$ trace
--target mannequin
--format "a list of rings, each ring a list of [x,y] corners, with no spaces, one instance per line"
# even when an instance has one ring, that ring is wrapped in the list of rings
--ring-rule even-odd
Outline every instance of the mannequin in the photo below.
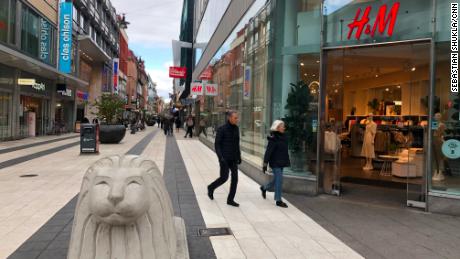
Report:
[[[374,145],[375,136],[377,131],[377,125],[373,120],[373,115],[371,112],[367,118],[366,127],[364,135],[364,139],[362,148],[361,155],[365,157],[366,161],[365,165],[362,170],[373,170],[372,161],[373,158],[375,158]]]
[[[446,128],[445,124],[441,122],[442,115],[440,113],[436,113],[434,117],[435,121],[439,122],[438,123],[438,127],[433,133],[433,153],[435,160],[434,162],[436,167],[433,173],[432,181],[443,181],[445,178],[442,171],[443,171],[444,167],[444,160],[442,152],[442,147],[444,140],[445,128]]]

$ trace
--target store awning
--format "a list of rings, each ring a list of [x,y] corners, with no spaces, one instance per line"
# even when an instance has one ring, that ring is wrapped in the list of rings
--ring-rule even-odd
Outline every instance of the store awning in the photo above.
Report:
[[[100,62],[106,62],[110,61],[110,57],[93,41],[89,35],[79,35],[78,38],[80,49],[91,61]]]

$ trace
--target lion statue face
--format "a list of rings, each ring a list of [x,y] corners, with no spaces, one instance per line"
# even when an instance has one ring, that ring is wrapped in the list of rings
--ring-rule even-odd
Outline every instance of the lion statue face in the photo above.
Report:
[[[76,209],[68,255],[68,259],[92,258],[96,259],[121,258],[139,259],[148,258],[159,259],[176,257],[177,243],[172,205],[161,174],[153,161],[143,159],[137,156],[112,156],[98,160],[88,169],[84,177]]]
[[[123,225],[134,222],[142,215],[144,215],[148,210],[151,202],[148,188],[147,188],[142,175],[144,171],[139,168],[119,168],[115,169],[107,168],[103,168],[95,173],[94,180],[89,190],[90,210],[97,220],[112,225]]]

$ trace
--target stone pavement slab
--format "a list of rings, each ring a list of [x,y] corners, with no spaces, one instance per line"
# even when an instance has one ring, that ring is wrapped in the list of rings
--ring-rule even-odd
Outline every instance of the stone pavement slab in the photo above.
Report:
[[[0,258],[5,258],[12,253],[25,241],[33,235],[40,241],[49,241],[54,239],[53,233],[58,230],[58,226],[65,226],[70,222],[68,217],[73,216],[73,212],[67,214],[68,218],[61,216],[50,223],[53,228],[47,228],[46,234],[38,235],[34,234],[71,200],[77,195],[80,189],[82,178],[89,165],[102,157],[116,154],[125,153],[137,143],[156,129],[147,128],[147,130],[133,135],[127,134],[120,144],[100,145],[100,155],[90,154],[80,155],[78,145],[56,153],[27,161],[8,168],[0,169]],[[38,174],[38,177],[26,178],[20,178],[19,176],[26,173]],[[61,240],[56,246],[64,246],[65,242]],[[41,244],[34,244],[35,248]],[[52,253],[57,256],[58,251]]]
[[[214,152],[197,140],[184,139],[178,136],[178,145],[183,158],[202,214],[207,227],[229,227],[234,235],[228,236],[211,237],[211,243],[218,258],[351,258],[363,258],[360,255],[291,204],[285,209],[274,206],[273,194],[268,193],[266,200],[262,199],[258,184],[244,174],[240,172],[237,194],[235,200],[241,204],[239,208],[231,207],[226,204],[226,199],[229,188],[229,182],[216,190],[214,195],[215,199],[211,201],[207,196],[207,185],[217,178],[219,174],[218,160]]]

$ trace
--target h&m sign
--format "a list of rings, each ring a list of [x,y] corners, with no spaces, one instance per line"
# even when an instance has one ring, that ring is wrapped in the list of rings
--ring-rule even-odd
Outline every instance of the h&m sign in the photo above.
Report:
[[[371,6],[366,7],[363,13],[361,14],[362,9],[360,7],[357,11],[355,17],[352,22],[348,24],[349,32],[347,38],[350,39],[356,28],[355,39],[360,40],[363,33],[371,37],[374,37],[377,30],[380,35],[384,35],[385,31],[390,38],[393,34],[400,6],[400,2],[395,2],[389,10],[386,3],[379,7],[375,19],[372,24],[369,16],[373,7]]]

